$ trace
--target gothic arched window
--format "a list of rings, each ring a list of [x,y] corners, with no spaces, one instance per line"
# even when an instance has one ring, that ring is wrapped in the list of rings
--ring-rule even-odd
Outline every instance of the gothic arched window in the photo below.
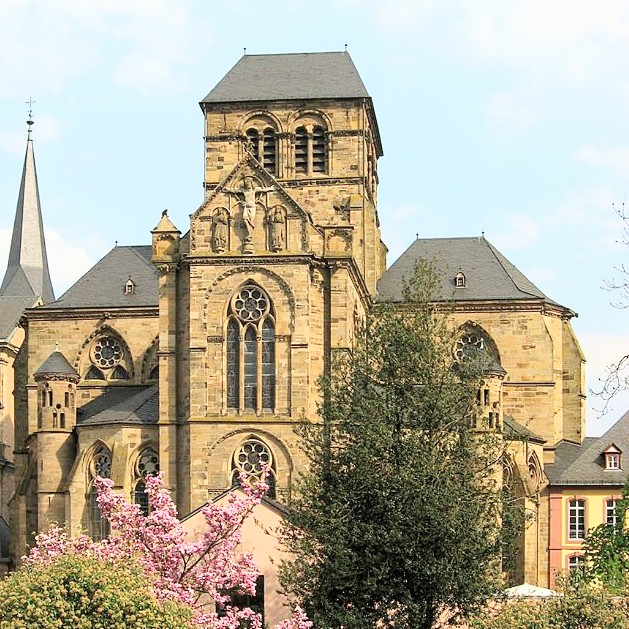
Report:
[[[97,500],[98,494],[94,481],[97,477],[106,478],[110,478],[111,474],[112,457],[110,451],[105,446],[101,446],[95,453],[90,464],[90,475],[91,479],[88,497],[89,528],[92,539],[99,541],[108,536],[110,528],[108,520],[103,518],[101,510]]]
[[[277,153],[276,142],[276,135],[274,129],[268,128],[263,131],[263,156],[262,163],[265,169],[266,169],[273,174],[276,174],[277,168],[276,151]]]
[[[150,509],[145,480],[148,476],[156,476],[159,472],[159,457],[156,451],[152,448],[146,448],[140,454],[137,460],[135,468],[135,474],[136,480],[134,486],[133,499],[134,503],[140,506],[141,513],[145,516],[149,515]]]
[[[267,495],[272,498],[276,498],[276,475],[275,462],[271,451],[263,441],[252,436],[242,443],[233,454],[231,468],[231,482],[232,486],[239,485],[241,476],[242,475],[246,476],[249,482],[256,482],[262,479],[265,471],[267,472],[266,481],[269,487]]]
[[[275,327],[270,299],[261,288],[253,284],[247,284],[235,294],[230,303],[226,340],[227,394],[227,408],[242,411],[273,411],[275,404]]]
[[[295,136],[295,171],[298,173],[308,173],[308,135],[305,127],[300,127],[296,129]]]

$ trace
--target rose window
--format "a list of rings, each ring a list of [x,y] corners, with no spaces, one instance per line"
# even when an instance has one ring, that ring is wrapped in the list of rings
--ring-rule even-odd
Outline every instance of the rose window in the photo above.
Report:
[[[93,347],[92,354],[93,362],[100,367],[106,369],[113,367],[119,363],[123,356],[123,350],[121,344],[115,339],[111,337],[102,337],[96,341]]]
[[[269,300],[263,291],[259,288],[255,286],[244,286],[236,295],[233,300],[233,310],[242,322],[254,322],[259,320],[269,309]]]
[[[94,460],[94,470],[95,476],[99,476],[105,478],[110,478],[111,472],[111,457],[109,452],[103,450],[99,452],[96,456]]]
[[[272,457],[270,452],[266,446],[261,442],[256,440],[248,440],[238,449],[234,455],[234,464],[238,471],[243,472],[249,476],[261,476],[264,468],[270,469],[272,462]]]
[[[142,452],[139,458],[137,468],[140,476],[144,477],[157,475],[159,472],[159,461],[157,453],[154,450],[150,449]]]
[[[466,333],[457,341],[455,349],[455,357],[459,361],[473,357],[486,348],[484,339],[482,335],[475,333]]]

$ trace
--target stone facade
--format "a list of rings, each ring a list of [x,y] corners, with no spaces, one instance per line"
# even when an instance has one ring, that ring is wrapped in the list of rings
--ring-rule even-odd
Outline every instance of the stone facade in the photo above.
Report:
[[[18,355],[15,440],[16,491],[12,504],[13,557],[16,563],[35,533],[55,520],[100,536],[99,514],[93,503],[92,482],[97,472],[110,476],[118,489],[136,500],[143,475],[159,467],[182,515],[189,513],[232,486],[237,471],[258,472],[260,461],[270,464],[275,499],[288,503],[296,475],[308,465],[307,454],[300,449],[293,427],[303,418],[316,418],[319,400],[318,379],[328,368],[333,352],[351,347],[355,326],[376,299],[390,299],[381,280],[386,279],[386,248],[381,240],[377,207],[377,161],[382,151],[372,100],[358,88],[355,94],[290,96],[208,97],[201,103],[205,127],[205,197],[183,235],[164,213],[151,234],[151,248],[117,248],[56,302],[26,311],[26,338]],[[583,358],[570,324],[571,312],[538,293],[505,290],[504,295],[476,298],[469,292],[443,298],[452,305],[452,322],[468,342],[490,348],[495,366],[481,395],[483,430],[510,427],[510,473],[534,519],[523,538],[516,579],[548,585],[548,496],[544,464],[561,440],[583,440]],[[42,423],[46,384],[64,394],[73,391],[75,408],[64,410],[64,426]],[[66,358],[77,378],[56,374],[54,381],[36,374],[56,350]],[[514,269],[497,263],[506,275],[495,283],[523,284]],[[338,53],[339,68],[349,70],[347,53]],[[477,241],[483,252],[491,247],[482,238]],[[238,63],[257,63],[255,55]]]

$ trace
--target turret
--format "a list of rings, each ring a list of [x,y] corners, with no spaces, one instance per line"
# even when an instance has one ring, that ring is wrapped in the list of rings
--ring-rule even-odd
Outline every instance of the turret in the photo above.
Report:
[[[34,378],[37,383],[37,394],[38,398],[37,409],[38,416],[37,425],[38,431],[57,431],[68,432],[72,430],[76,423],[76,386],[80,379],[79,375],[61,352],[57,348],[34,373]]]

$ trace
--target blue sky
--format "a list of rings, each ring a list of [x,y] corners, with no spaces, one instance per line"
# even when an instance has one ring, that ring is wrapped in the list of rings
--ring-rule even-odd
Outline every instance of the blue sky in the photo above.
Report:
[[[191,0],[1,0],[0,15],[0,267],[5,268],[25,146],[27,99],[33,96],[35,150],[53,282],[58,296],[115,244],[145,244],[164,207],[181,231],[187,230],[188,217],[202,201],[203,131],[199,102],[247,49],[248,53],[310,52],[348,49],[374,101],[385,152],[379,163],[379,213],[391,264],[419,233],[422,237],[468,236],[482,233],[550,297],[580,313],[573,324],[587,358],[588,387],[594,387],[607,366],[629,351],[628,312],[610,305],[622,296],[602,290],[605,280],[623,279],[618,269],[629,257],[629,246],[622,244],[622,222],[614,212],[629,194],[629,66],[629,4],[624,0],[329,0],[309,2],[233,0],[229,3]],[[615,398],[610,412],[599,418],[600,400],[589,396],[588,434],[599,434],[629,407],[629,396]]]

